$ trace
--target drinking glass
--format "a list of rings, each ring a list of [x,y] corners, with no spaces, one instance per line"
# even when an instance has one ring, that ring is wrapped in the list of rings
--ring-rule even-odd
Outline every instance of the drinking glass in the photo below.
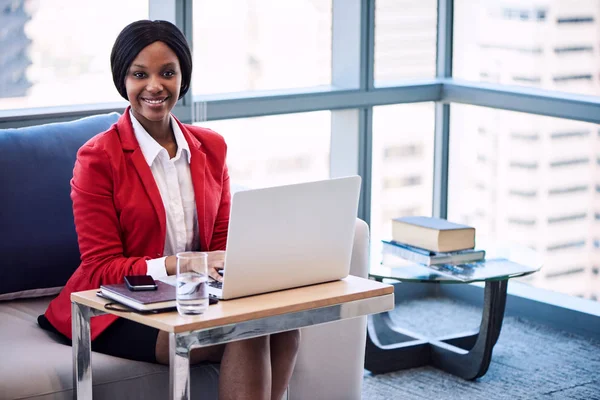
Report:
[[[207,285],[208,276],[207,271],[207,264],[208,255],[204,252],[184,252],[176,254],[177,261],[176,282],[176,302],[178,312],[182,315],[195,315],[202,314],[207,308],[209,303]]]

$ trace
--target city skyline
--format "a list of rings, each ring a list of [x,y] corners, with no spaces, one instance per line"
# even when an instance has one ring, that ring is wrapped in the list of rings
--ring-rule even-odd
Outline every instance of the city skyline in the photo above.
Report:
[[[597,159],[600,154],[598,125],[588,123],[466,105],[452,105],[451,149],[463,146],[469,148],[462,161],[454,160],[456,169],[450,168],[450,189],[465,185],[465,193],[454,191],[455,201],[450,200],[449,218],[461,219],[478,227],[478,231],[496,238],[520,243],[536,250],[544,257],[543,270],[524,279],[532,285],[596,300],[600,297],[600,280],[598,275],[600,227],[596,214],[600,209],[600,199],[595,178],[599,171]],[[455,30],[454,75],[458,78],[510,85],[517,85],[582,94],[600,94],[599,71],[600,5],[596,0],[525,2],[494,1],[487,7],[470,7],[465,0],[456,2],[457,17]],[[484,206],[468,207],[465,198]]]

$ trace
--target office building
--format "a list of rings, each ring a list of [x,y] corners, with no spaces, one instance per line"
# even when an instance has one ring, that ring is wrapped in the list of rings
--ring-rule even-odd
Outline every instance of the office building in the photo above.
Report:
[[[28,52],[31,41],[27,36],[25,32],[25,26],[30,19],[30,17],[25,7],[26,0],[2,0],[0,3],[0,19],[1,23],[0,28],[0,65],[0,98],[19,97],[25,96],[27,91],[31,84],[27,76],[27,69],[31,64]]]

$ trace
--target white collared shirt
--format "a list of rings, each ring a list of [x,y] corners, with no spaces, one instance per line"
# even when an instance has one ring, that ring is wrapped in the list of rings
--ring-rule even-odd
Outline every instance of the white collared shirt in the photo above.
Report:
[[[161,196],[166,214],[166,237],[164,249],[164,257],[147,261],[147,274],[156,279],[167,275],[165,264],[165,256],[174,255],[179,252],[198,250],[199,243],[198,222],[195,198],[190,168],[191,155],[188,143],[175,119],[171,115],[171,124],[177,145],[177,151],[175,157],[171,159],[166,149],[153,139],[130,111],[134,133],[146,161],[150,167]]]

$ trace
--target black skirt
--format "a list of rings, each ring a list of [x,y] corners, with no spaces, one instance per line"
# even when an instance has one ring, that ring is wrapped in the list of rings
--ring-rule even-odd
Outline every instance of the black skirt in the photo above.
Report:
[[[119,318],[113,323],[96,338],[92,341],[91,346],[93,351],[109,355],[132,360],[156,363],[156,346],[158,334],[158,330],[154,328],[122,318]],[[58,334],[62,342],[67,345],[71,345],[71,340],[58,331],[48,320],[43,314],[38,317],[38,324],[43,329]]]

